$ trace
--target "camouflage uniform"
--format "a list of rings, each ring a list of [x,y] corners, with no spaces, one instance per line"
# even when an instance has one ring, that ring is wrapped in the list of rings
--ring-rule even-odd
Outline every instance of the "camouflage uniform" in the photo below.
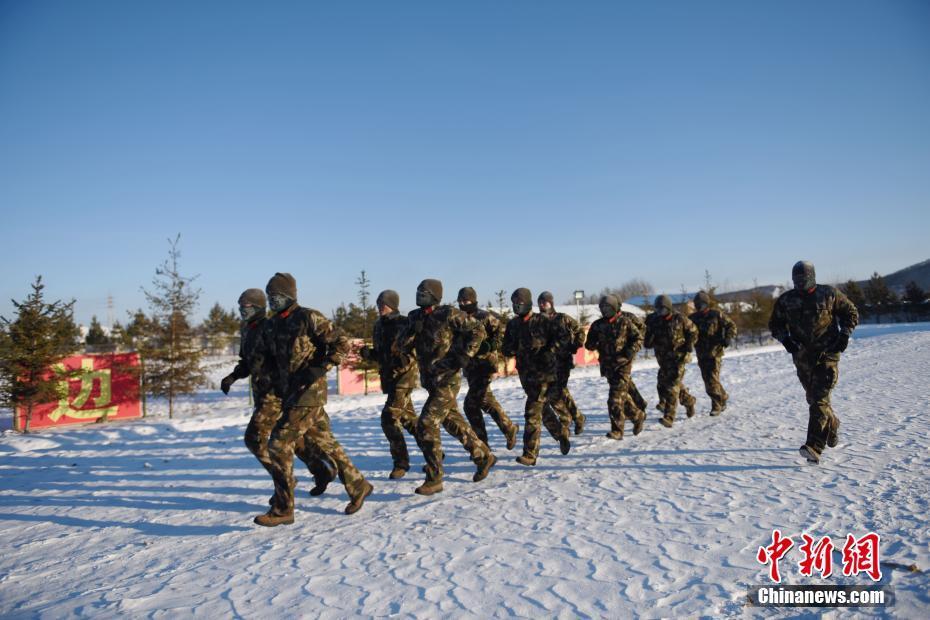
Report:
[[[399,338],[397,346],[399,351],[415,350],[419,368],[421,385],[427,390],[428,396],[418,420],[416,438],[426,460],[426,487],[440,490],[444,473],[442,461],[443,457],[440,434],[440,426],[462,443],[479,470],[490,460],[495,460],[489,448],[476,434],[459,411],[456,398],[461,386],[460,370],[476,352],[485,335],[483,326],[463,312],[447,304],[414,309],[408,314],[409,322]]]
[[[706,392],[712,401],[712,413],[718,413],[724,409],[728,399],[728,395],[720,382],[719,375],[724,349],[736,336],[736,327],[732,320],[724,313],[716,309],[707,309],[694,312],[689,317],[698,330],[698,338],[695,349]]]
[[[485,444],[489,442],[483,414],[488,413],[508,440],[508,449],[512,448],[518,429],[504,411],[491,390],[491,382],[498,369],[500,351],[503,334],[503,327],[497,317],[486,310],[478,309],[470,316],[483,325],[486,335],[481,342],[477,352],[468,362],[464,369],[464,375],[468,383],[468,389],[464,402],[465,415],[477,435]]]
[[[646,411],[648,404],[645,399],[640,393],[631,376],[629,382],[629,392],[632,400],[627,402],[630,408],[625,410],[625,416],[629,419],[634,419],[636,410]],[[621,309],[620,313],[624,317],[631,321],[644,337],[646,330],[646,325],[644,320],[639,316]],[[641,349],[643,340],[640,337],[631,351],[631,364]]]
[[[526,395],[524,441],[522,458],[528,463],[535,463],[539,452],[541,425],[545,425],[551,436],[559,442],[563,453],[567,453],[569,446],[569,425],[571,418],[563,399],[563,395],[556,381],[556,352],[557,346],[554,322],[539,314],[531,313],[524,316],[516,316],[507,323],[502,348],[505,356],[515,357],[521,383]]]
[[[319,458],[324,456],[335,464],[339,478],[354,504],[361,495],[370,493],[370,486],[348,457],[332,434],[328,417],[323,409],[327,399],[326,370],[340,362],[349,349],[348,340],[318,311],[301,307],[295,303],[267,320],[269,328],[263,331],[263,351],[273,371],[274,393],[284,401],[284,413],[273,429],[269,443],[276,494],[283,497],[283,503],[272,507],[272,514],[279,515],[293,514],[294,494],[293,457],[297,445],[304,439],[307,452]]]
[[[677,312],[673,311],[664,317],[654,312],[646,318],[646,332],[644,343],[645,348],[654,348],[659,367],[657,379],[657,389],[660,401],[658,407],[664,414],[663,423],[668,426],[674,421],[679,401],[687,408],[688,418],[694,415],[695,398],[689,393],[683,383],[683,377],[690,354],[698,335],[696,327],[688,318]]]
[[[381,427],[389,443],[394,469],[391,476],[398,477],[410,469],[409,454],[403,432],[405,430],[416,439],[417,419],[411,397],[412,390],[416,388],[418,371],[415,357],[408,353],[403,353],[394,347],[395,340],[408,325],[408,318],[395,310],[393,313],[379,317],[373,328],[373,344],[364,357],[378,362],[382,392],[388,396],[381,414]]]
[[[266,328],[267,319],[263,315],[243,324],[240,333],[239,361],[230,376],[233,380],[251,377],[254,400],[253,414],[245,430],[244,444],[268,472],[272,476],[272,464],[268,449],[268,445],[271,432],[281,415],[281,401],[272,391],[272,381],[270,369],[262,363],[262,357],[258,353],[262,330]],[[305,464],[315,480],[315,489],[322,491],[335,476],[335,468],[324,458],[320,458],[306,450],[302,437],[295,448],[295,454]],[[271,504],[280,504],[284,499],[276,488]]]
[[[621,312],[612,317],[598,319],[590,326],[585,344],[586,349],[598,352],[600,373],[609,383],[608,407],[611,429],[607,436],[616,439],[623,439],[625,418],[634,421],[634,434],[638,434],[646,417],[644,410],[637,406],[631,393],[631,373],[633,359],[643,340],[643,333],[636,324]]]
[[[562,399],[571,418],[575,425],[575,434],[581,434],[585,421],[585,417],[579,410],[568,388],[568,383],[571,372],[574,367],[574,357],[577,350],[585,344],[585,335],[584,331],[577,321],[565,313],[553,312],[549,314],[542,314],[553,321],[556,341],[555,376],[556,388],[562,392]]]
[[[830,404],[831,392],[837,381],[840,353],[835,344],[840,335],[849,336],[858,324],[859,318],[855,305],[841,292],[832,286],[816,285],[811,292],[790,290],[782,294],[776,301],[768,326],[774,338],[797,350],[792,353],[798,376],[804,389],[809,407],[809,416],[806,445],[816,450],[818,458],[826,445],[835,445],[835,435],[840,423]]]

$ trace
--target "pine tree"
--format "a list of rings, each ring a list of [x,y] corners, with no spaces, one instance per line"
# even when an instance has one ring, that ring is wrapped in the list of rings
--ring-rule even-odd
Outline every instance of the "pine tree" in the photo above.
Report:
[[[105,347],[111,343],[110,338],[104,331],[96,316],[92,316],[91,322],[85,340],[85,345],[98,350]]]
[[[857,282],[850,279],[844,284],[840,286],[841,289],[844,293],[855,306],[860,309],[864,308],[866,304],[866,299],[863,291]]]
[[[868,303],[875,306],[892,304],[898,302],[897,297],[894,293],[887,285],[883,277],[874,271],[873,274],[867,283],[864,291],[865,297]]]
[[[208,382],[201,364],[202,352],[195,342],[195,333],[189,320],[198,303],[201,291],[192,287],[192,282],[197,278],[181,276],[178,264],[180,256],[179,236],[170,241],[169,257],[156,271],[151,290],[142,289],[150,306],[153,322],[152,337],[146,346],[148,350],[144,386],[150,395],[168,397],[169,418],[173,417],[174,402],[179,395],[192,393]]]
[[[906,285],[904,299],[909,303],[914,306],[921,304],[927,299],[927,293],[913,280]]]
[[[362,270],[359,277],[355,282],[358,287],[358,295],[359,305],[350,304],[350,309],[347,314],[352,315],[352,321],[355,332],[354,336],[363,340],[362,346],[372,343],[372,331],[374,323],[377,319],[377,309],[369,305],[369,294],[370,282],[366,275],[366,271]],[[369,372],[380,368],[375,360],[366,360],[359,355],[352,358],[349,364],[350,369],[363,372],[364,394],[368,394],[368,382]]]
[[[73,310],[74,300],[66,303],[59,300],[52,303],[46,303],[44,299],[42,279],[40,275],[32,285],[33,292],[22,302],[13,301],[17,316],[13,321],[0,316],[0,406],[11,408],[22,407],[26,410],[24,431],[28,433],[34,408],[38,404],[54,401],[60,397],[60,382],[75,374],[53,369],[53,365],[77,350],[79,331],[73,320]]]
[[[208,341],[209,348],[214,352],[224,350],[238,337],[240,328],[240,321],[235,312],[223,308],[217,301],[211,308],[206,319],[201,326],[200,330]]]

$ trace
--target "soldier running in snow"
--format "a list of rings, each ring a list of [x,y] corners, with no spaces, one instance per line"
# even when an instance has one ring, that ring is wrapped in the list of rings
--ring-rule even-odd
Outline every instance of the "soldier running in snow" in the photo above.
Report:
[[[694,417],[695,398],[688,392],[683,383],[685,368],[698,335],[696,327],[688,318],[673,309],[671,299],[665,295],[659,295],[655,301],[655,311],[647,317],[644,344],[645,348],[654,348],[659,367],[657,381],[657,390],[660,399],[657,408],[664,414],[659,423],[672,428],[678,406],[679,400],[686,408],[687,417]]]
[[[772,335],[791,354],[809,406],[809,416],[806,442],[798,451],[810,462],[818,463],[825,448],[837,446],[840,422],[830,403],[831,391],[837,383],[840,354],[846,350],[851,335],[858,324],[858,309],[843,293],[831,286],[817,284],[814,265],[806,261],[799,261],[792,268],[793,289],[782,294],[776,301],[769,324]]]
[[[736,326],[730,318],[720,310],[710,307],[710,297],[705,291],[699,291],[694,298],[695,312],[688,316],[699,332],[695,349],[706,392],[712,401],[710,416],[720,415],[727,406],[728,395],[721,384],[719,376],[724,349],[730,346],[736,336]]]

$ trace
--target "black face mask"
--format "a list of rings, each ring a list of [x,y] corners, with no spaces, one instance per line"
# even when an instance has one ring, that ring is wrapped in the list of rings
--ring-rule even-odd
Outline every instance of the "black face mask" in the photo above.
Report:
[[[434,305],[436,301],[433,295],[429,291],[417,289],[416,293],[416,297],[415,302],[417,306],[423,308],[428,307]]]
[[[246,306],[240,306],[239,311],[242,322],[247,322],[258,316],[264,312],[264,308],[262,308],[252,305]]]
[[[608,319],[612,318],[616,313],[615,309],[612,306],[605,304],[599,306],[600,311],[603,318]]]
[[[528,302],[513,302],[513,310],[516,315],[522,317],[528,315],[532,310],[532,303]]]
[[[816,286],[816,278],[814,268],[812,264],[805,262],[798,262],[792,270],[792,280],[796,291],[801,292],[808,291]]]
[[[656,309],[656,312],[658,316],[662,317],[666,316],[670,314],[670,310],[666,307],[665,306],[661,306]]]
[[[696,310],[701,311],[702,311],[708,308],[707,304],[706,304],[702,302],[695,302],[695,306]]]
[[[477,310],[477,304],[472,302],[459,302],[459,309],[469,314],[474,314]]]

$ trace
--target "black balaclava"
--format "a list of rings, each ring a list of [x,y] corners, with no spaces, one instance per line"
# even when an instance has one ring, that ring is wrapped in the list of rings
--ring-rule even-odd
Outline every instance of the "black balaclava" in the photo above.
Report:
[[[808,261],[799,261],[792,267],[792,279],[795,289],[799,292],[806,292],[816,286],[816,278],[814,265]]]
[[[478,308],[476,291],[471,287],[464,287],[459,290],[457,298],[459,308],[469,314],[474,314]]]
[[[269,306],[273,312],[279,312],[285,309],[297,300],[296,279],[289,273],[278,272],[269,280],[265,290],[267,294]]]
[[[442,296],[443,289],[441,281],[437,279],[424,279],[417,288],[416,295],[416,306],[424,308],[436,305],[440,303]]]
[[[542,303],[547,302],[551,305],[549,307],[546,311],[547,314],[555,314],[554,303],[554,298],[552,293],[548,291],[544,291],[538,296],[537,301],[537,305],[541,306]]]
[[[710,298],[708,294],[704,291],[700,291],[695,295],[694,300],[694,305],[696,310],[701,311],[710,307]]]
[[[666,295],[660,295],[656,297],[654,304],[656,311],[659,316],[667,316],[673,312],[673,305],[671,299]]]
[[[389,289],[380,292],[376,300],[376,305],[379,309],[383,306],[389,307],[395,311],[399,311],[399,295],[396,291]]]
[[[259,318],[265,314],[266,298],[264,292],[256,288],[251,288],[244,291],[240,296],[238,301],[240,316],[242,321],[247,322]]]
[[[609,294],[601,297],[599,301],[599,307],[602,317],[608,319],[612,318],[616,315],[621,304],[620,300],[615,295]]]
[[[532,294],[530,290],[526,288],[518,288],[513,293],[511,297],[514,312],[517,316],[524,317],[531,313],[533,305],[532,299]]]

